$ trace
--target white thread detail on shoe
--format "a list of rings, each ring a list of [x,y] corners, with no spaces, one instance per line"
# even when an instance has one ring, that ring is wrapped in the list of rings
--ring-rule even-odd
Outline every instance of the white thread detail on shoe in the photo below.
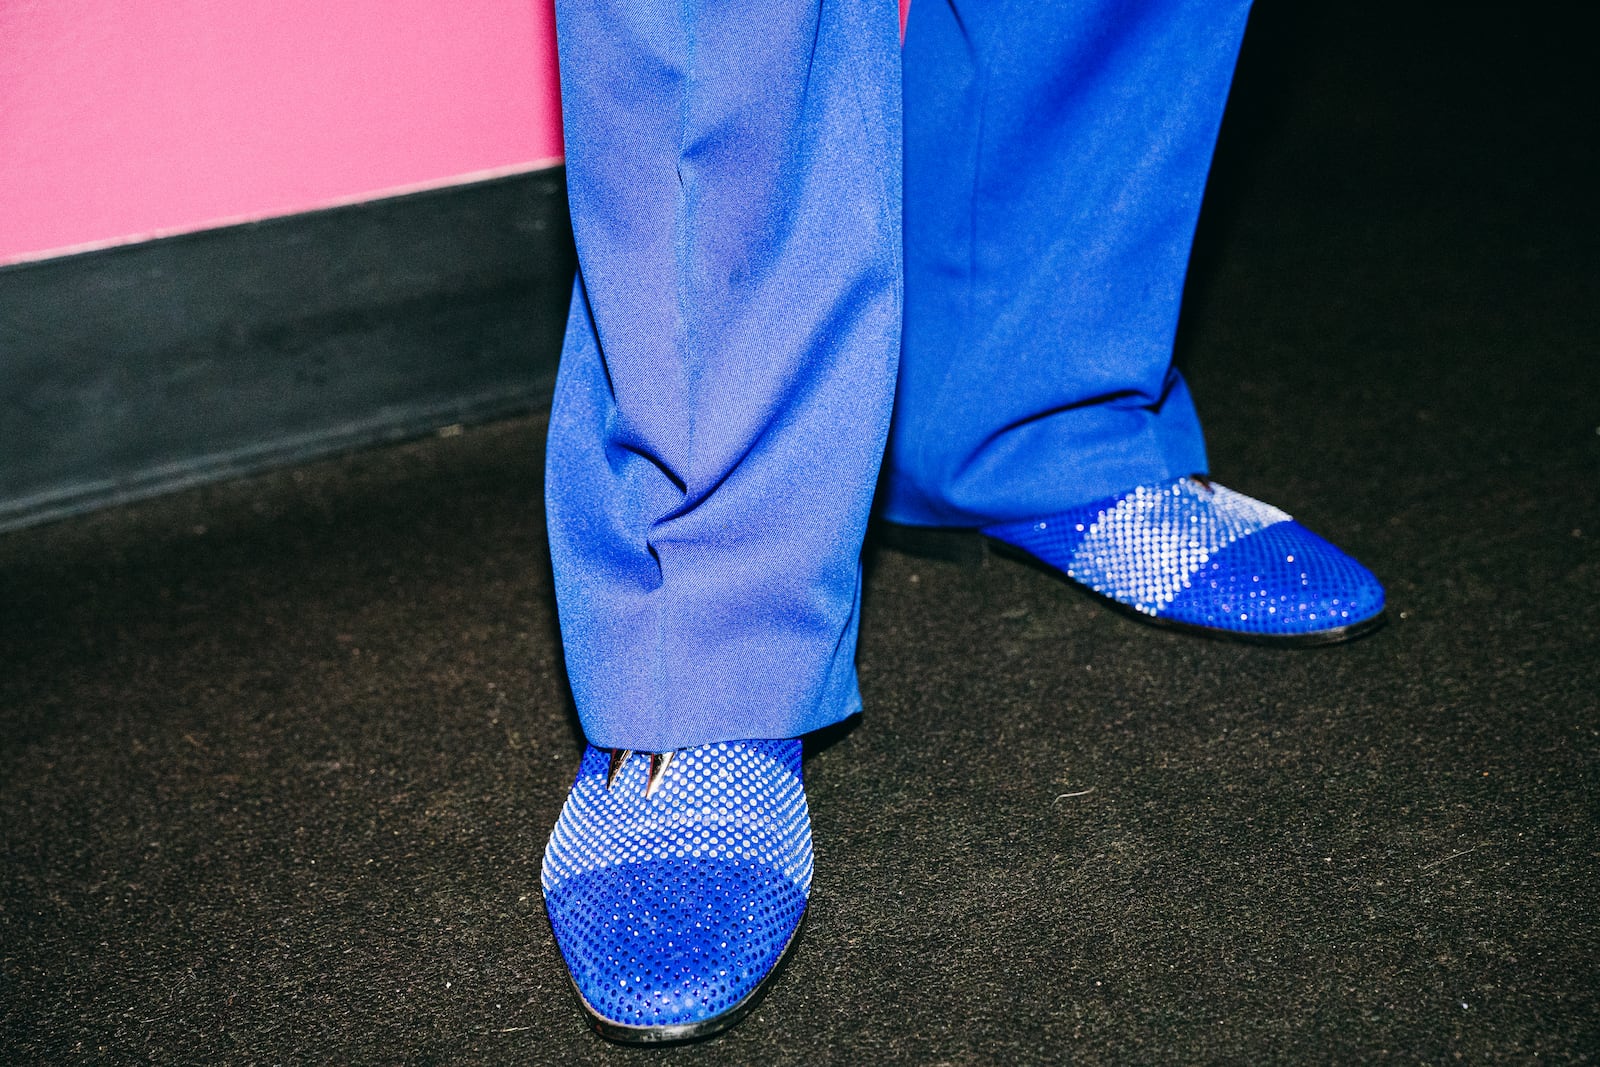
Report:
[[[573,876],[606,867],[662,859],[704,858],[708,860],[758,865],[777,871],[804,892],[809,890],[813,867],[807,804],[801,781],[777,760],[734,741],[680,750],[666,772],[660,792],[646,799],[647,759],[637,755],[629,761],[609,790],[602,774],[582,774],[575,783],[549,841],[541,880],[547,893]]]
[[[1282,510],[1221,486],[1207,487],[1186,477],[1168,485],[1137,488],[1098,516],[1073,554],[1065,573],[1100,593],[1126,603],[1147,614],[1155,615],[1190,585],[1193,576],[1220,550],[1248,535],[1292,518]]]

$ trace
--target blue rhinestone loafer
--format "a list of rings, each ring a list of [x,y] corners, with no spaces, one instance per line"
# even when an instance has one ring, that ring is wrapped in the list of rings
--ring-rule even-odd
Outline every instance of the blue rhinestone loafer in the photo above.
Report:
[[[681,1041],[709,1036],[734,1024],[752,1008],[795,940],[808,900],[813,864],[809,815],[801,777],[801,742],[796,739],[723,742],[658,754],[588,748],[546,849],[542,880],[549,921],[581,1004],[598,1034],[627,1044]]]
[[[996,548],[1044,565],[1123,611],[1151,623],[1206,634],[1281,645],[1316,645],[1350,640],[1382,625],[1385,600],[1383,587],[1365,567],[1276,508],[1196,475],[1135,489],[1089,505],[1033,520],[988,526],[981,531]]]

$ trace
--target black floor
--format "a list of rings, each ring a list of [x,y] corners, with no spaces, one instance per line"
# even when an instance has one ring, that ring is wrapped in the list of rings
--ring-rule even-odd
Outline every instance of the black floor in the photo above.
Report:
[[[1456,9],[1442,22],[1376,5],[1313,10],[1263,1],[1245,60],[1202,234],[1182,348],[1222,481],[1285,507],[1368,562],[1389,583],[1392,624],[1351,647],[1286,654],[1144,630],[1023,567],[995,561],[976,571],[875,552],[860,656],[869,714],[808,762],[819,862],[807,938],[762,1009],[724,1039],[669,1052],[617,1050],[585,1032],[551,943],[538,894],[538,860],[580,750],[562,678],[540,515],[538,422],[510,423],[182,495],[0,538],[0,1062],[496,1062],[919,1063],[1589,1062],[1600,1054],[1597,754],[1600,750],[1600,272],[1592,37],[1541,9]]]

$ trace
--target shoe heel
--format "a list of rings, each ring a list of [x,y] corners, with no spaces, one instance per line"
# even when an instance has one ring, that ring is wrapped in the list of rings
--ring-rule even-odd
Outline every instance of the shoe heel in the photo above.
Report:
[[[943,527],[921,527],[879,521],[875,526],[874,539],[879,545],[916,557],[951,562],[970,567],[980,566],[987,556],[986,539],[974,529]]]

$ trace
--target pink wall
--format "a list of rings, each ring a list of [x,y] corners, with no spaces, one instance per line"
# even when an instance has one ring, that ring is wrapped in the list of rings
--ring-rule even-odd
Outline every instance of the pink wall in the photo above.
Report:
[[[0,263],[322,206],[472,176],[550,164],[562,153],[551,0],[234,0],[0,0]]]

